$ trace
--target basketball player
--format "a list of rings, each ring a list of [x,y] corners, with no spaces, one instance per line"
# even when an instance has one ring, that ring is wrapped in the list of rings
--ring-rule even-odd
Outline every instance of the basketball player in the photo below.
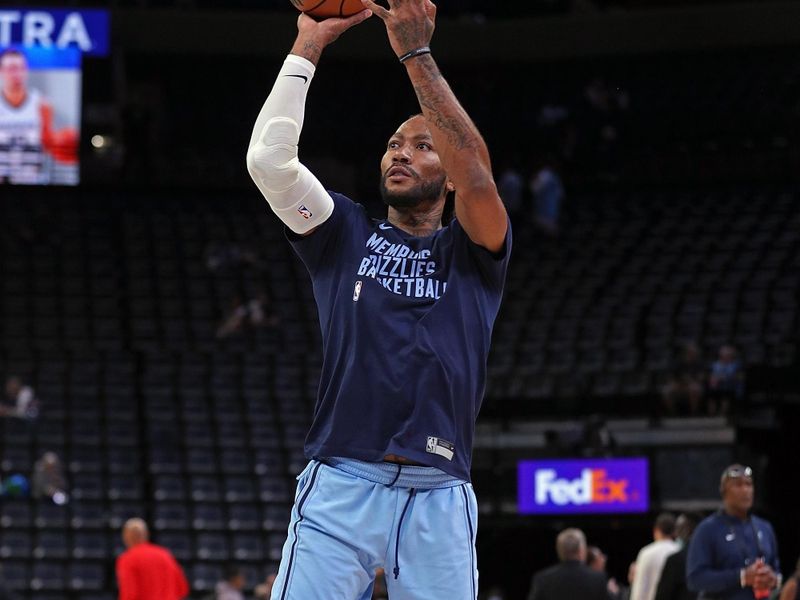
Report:
[[[11,48],[0,53],[0,78],[2,82],[0,93],[0,183],[42,184],[50,181],[49,157],[65,164],[74,165],[77,161],[77,132],[70,127],[55,132],[53,125],[53,109],[40,92],[28,86],[29,68],[27,59],[22,51]]]
[[[314,418],[304,449],[311,462],[301,474],[279,572],[272,593],[273,600],[332,598],[354,600],[371,597],[376,568],[385,567],[389,597],[394,600],[446,598],[454,600],[474,600],[477,596],[477,564],[475,553],[477,507],[469,476],[474,424],[482,400],[491,332],[499,308],[511,246],[509,222],[494,183],[486,144],[441,74],[429,48],[437,8],[428,0],[389,0],[388,10],[366,0],[368,10],[350,18],[316,21],[301,14],[296,41],[255,124],[247,158],[249,172],[274,211],[287,226],[287,237],[311,275],[323,336],[324,361]],[[306,96],[323,49],[349,28],[374,14],[385,22],[390,44],[406,71],[422,108],[390,135],[380,165],[380,190],[389,210],[386,220],[371,220],[362,207],[341,194],[327,191],[298,159],[298,143],[303,121]],[[455,220],[442,223],[445,200],[451,191],[455,196]]]

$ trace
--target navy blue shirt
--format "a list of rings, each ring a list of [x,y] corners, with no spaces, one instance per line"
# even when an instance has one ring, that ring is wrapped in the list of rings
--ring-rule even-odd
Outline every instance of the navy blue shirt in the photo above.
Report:
[[[324,359],[314,418],[304,447],[307,458],[333,456],[380,462],[386,454],[395,454],[440,469],[460,479],[469,480],[474,427],[485,389],[486,367],[492,329],[500,305],[511,246],[510,225],[503,251],[497,256],[472,242],[456,220],[428,237],[414,237],[386,222],[369,219],[364,207],[339,194],[331,193],[335,208],[330,218],[307,237],[286,234],[311,275],[322,333]]]
[[[687,582],[689,589],[698,592],[704,592],[705,597],[729,600],[753,600],[754,596],[752,587],[741,588],[740,571],[761,557],[772,567],[776,574],[780,572],[777,543],[773,529],[769,522],[753,515],[746,522],[720,511],[703,520],[696,529],[689,544],[687,562]]]

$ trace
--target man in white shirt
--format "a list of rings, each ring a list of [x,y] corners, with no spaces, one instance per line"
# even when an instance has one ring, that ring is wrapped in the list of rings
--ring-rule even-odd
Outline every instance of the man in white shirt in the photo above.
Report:
[[[653,530],[654,541],[641,549],[636,560],[636,569],[631,590],[630,600],[654,600],[658,584],[664,564],[668,556],[678,551],[681,546],[674,540],[675,530],[675,519],[673,515],[667,513],[663,513],[656,518]]]

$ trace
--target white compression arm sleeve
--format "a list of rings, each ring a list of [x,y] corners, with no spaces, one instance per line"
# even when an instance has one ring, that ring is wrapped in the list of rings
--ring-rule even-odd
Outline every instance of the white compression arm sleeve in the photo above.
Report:
[[[247,154],[247,165],[249,173],[277,216],[295,233],[304,234],[325,222],[330,216],[334,207],[332,199],[319,181],[298,159],[298,144],[303,122],[307,91],[315,71],[313,63],[301,57],[289,54],[286,59],[274,85],[255,123]]]

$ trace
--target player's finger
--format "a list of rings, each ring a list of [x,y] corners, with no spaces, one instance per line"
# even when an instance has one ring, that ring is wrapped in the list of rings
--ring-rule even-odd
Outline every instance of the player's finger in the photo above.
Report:
[[[368,9],[374,14],[380,18],[385,20],[389,15],[389,11],[383,7],[377,4],[372,0],[361,0],[363,5]]]
[[[343,19],[343,24],[345,29],[347,29],[362,22],[368,18],[372,16],[373,12],[369,9],[365,9],[347,18]]]
[[[430,0],[425,0],[424,5],[425,3],[425,10],[428,17],[432,19],[435,19],[437,8],[435,4]]]

